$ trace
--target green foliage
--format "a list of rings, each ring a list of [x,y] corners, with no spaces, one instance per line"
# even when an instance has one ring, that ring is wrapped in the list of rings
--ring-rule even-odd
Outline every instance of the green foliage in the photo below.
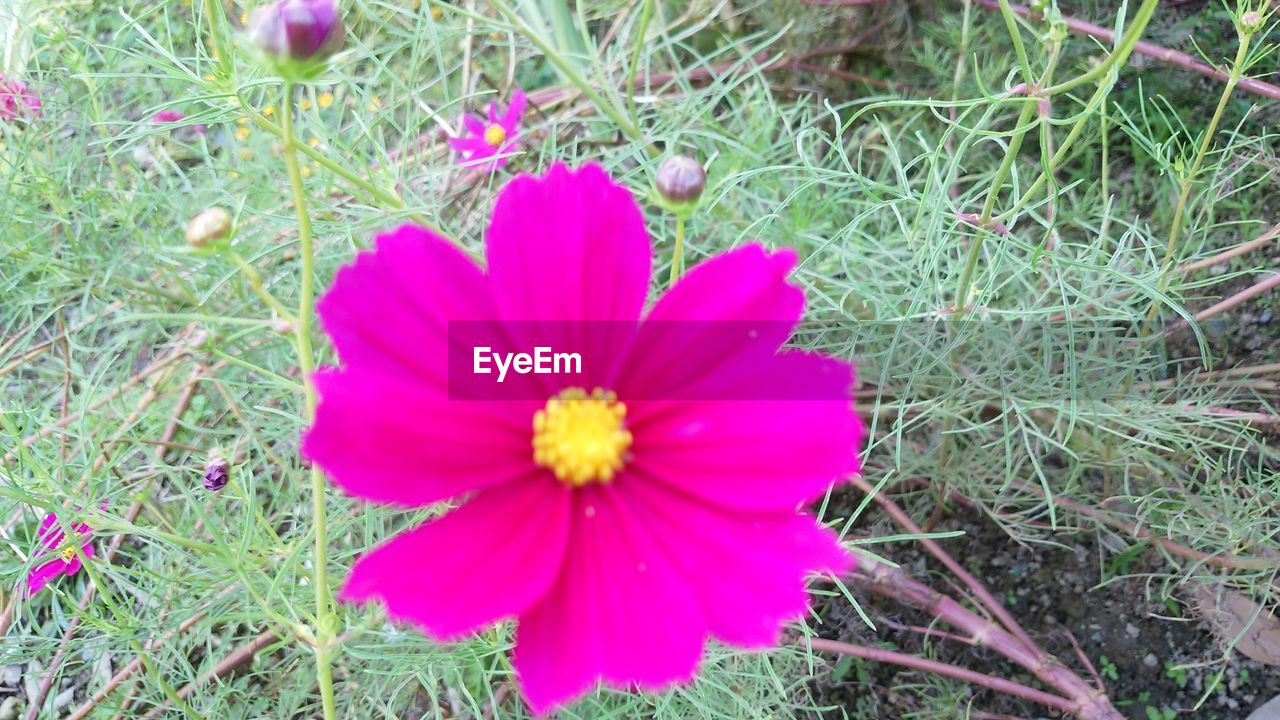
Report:
[[[1246,255],[1224,276],[1170,274],[1160,263],[1181,182],[1221,88],[1196,84],[1168,68],[1123,70],[1091,105],[1092,82],[1053,99],[1051,123],[1016,126],[1025,98],[1006,94],[1023,70],[999,15],[949,6],[911,18],[900,3],[880,14],[780,3],[656,5],[646,36],[638,38],[640,15],[615,2],[579,3],[566,73],[529,36],[569,43],[562,16],[524,25],[475,5],[358,0],[344,5],[352,38],[297,120],[317,240],[315,280],[321,288],[378,232],[417,216],[439,224],[477,255],[499,175],[467,185],[441,140],[461,115],[519,82],[528,90],[567,86],[575,72],[595,90],[530,110],[530,140],[509,171],[536,171],[555,159],[598,161],[645,199],[664,149],[704,159],[710,171],[702,208],[685,226],[688,265],[751,239],[797,248],[810,312],[795,344],[855,359],[871,397],[861,400],[873,432],[865,458],[869,482],[923,477],[973,500],[1015,538],[1041,543],[1086,521],[1051,501],[1060,497],[1107,509],[1153,533],[1209,554],[1273,552],[1276,454],[1259,428],[1218,408],[1275,412],[1261,395],[1242,383],[1188,379],[1208,342],[1168,342],[1144,323],[1151,308],[1171,319],[1263,262]],[[108,9],[87,3],[24,4],[6,19],[8,66],[43,95],[45,119],[26,125],[0,123],[0,416],[5,420],[0,471],[0,581],[17,587],[44,511],[110,506],[83,514],[109,535],[128,535],[113,563],[93,565],[100,593],[82,610],[88,574],[64,579],[17,610],[0,653],[0,665],[49,662],[70,624],[80,622],[58,680],[62,688],[89,678],[89,691],[152,642],[133,708],[154,708],[266,628],[283,638],[231,679],[205,682],[187,700],[190,717],[318,717],[315,668],[303,636],[314,620],[311,498],[296,446],[303,414],[293,349],[231,255],[193,256],[182,242],[185,221],[209,205],[225,206],[238,221],[233,247],[287,307],[297,304],[297,237],[274,125],[280,88],[251,64],[232,36],[210,35],[205,11],[218,3],[124,0]],[[340,717],[524,717],[519,703],[494,699],[512,679],[509,626],[444,646],[388,623],[377,611],[345,608],[335,665]],[[870,682],[862,663],[812,656],[794,645],[761,655],[712,648],[698,683],[660,695],[596,693],[561,717],[772,718],[819,712],[822,682]],[[1276,134],[1237,90],[1194,184],[1176,260],[1189,262],[1253,238],[1275,220]],[[362,550],[443,510],[405,512],[355,503],[336,491],[328,493],[329,574],[339,580]],[[1098,529],[1118,551],[1098,569],[1103,581],[1131,572],[1143,556],[1153,584],[1205,576],[1251,588],[1272,582],[1266,571],[1221,572],[1111,529]],[[842,42],[882,21],[852,67],[891,88],[768,66],[768,58]],[[1087,39],[1056,40],[1042,22],[1018,20],[1031,69],[1069,80],[1106,49]],[[1157,21],[1150,32],[1172,37],[1192,29],[1216,62],[1236,48],[1207,48],[1231,19],[1216,13]],[[953,683],[921,681],[922,715],[953,718],[969,701]],[[214,447],[234,456],[233,483],[217,496],[200,488],[202,465]],[[859,537],[890,534],[853,514],[836,495],[824,505],[828,522]],[[659,278],[670,264],[675,224],[648,204]],[[988,205],[1011,232],[977,242],[978,229],[956,218]],[[176,108],[210,129],[205,136],[148,122],[162,108]],[[671,72],[671,80],[638,84],[629,103],[622,81],[633,61],[642,77]],[[127,695],[117,690],[90,717],[109,718]],[[1081,12],[1113,26],[1114,8],[1102,2]],[[1084,131],[1057,164],[1053,156],[1077,121]],[[961,294],[977,309],[963,320],[946,312]],[[872,716],[880,701],[869,695],[850,717]],[[233,6],[224,29],[233,31],[243,7]],[[143,501],[136,521],[122,519],[133,501]],[[1022,152],[999,170],[1017,136]]]

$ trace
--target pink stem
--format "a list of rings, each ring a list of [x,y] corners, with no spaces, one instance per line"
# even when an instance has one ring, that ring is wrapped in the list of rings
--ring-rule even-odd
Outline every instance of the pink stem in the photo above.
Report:
[[[1069,700],[1007,680],[990,676],[930,659],[884,649],[866,647],[820,638],[810,638],[808,642],[814,649],[852,656],[877,662],[887,663],[932,673],[988,688],[1005,694],[1023,698],[1063,712],[1073,712],[1076,706]]]
[[[1280,224],[1277,224],[1255,239],[1207,258],[1183,265],[1178,269],[1182,272],[1187,273],[1215,265],[1265,246],[1280,236]]]
[[[1134,48],[1135,52],[1148,56],[1223,82],[1228,81],[1228,75],[1220,70],[1200,63],[1188,54],[1140,40]],[[1084,21],[1069,17],[1063,17],[1064,21],[1070,31],[1100,39],[1105,43],[1114,43],[1114,33],[1109,29]],[[1251,78],[1241,78],[1238,87],[1272,99],[1280,99],[1280,87],[1269,83]],[[1014,12],[1027,17],[1039,16],[1024,6],[1012,4],[1011,8]],[[978,0],[979,4],[989,9],[999,9],[998,0]]]
[[[848,579],[882,596],[920,609],[973,637],[977,643],[994,650],[1032,673],[1042,682],[1060,691],[1070,699],[1070,710],[1083,720],[1125,720],[1111,704],[1106,695],[1089,685],[1054,658],[1045,654],[1037,648],[1033,650],[998,625],[987,621],[954,600],[913,579],[902,570],[868,560],[861,560],[862,567]]]
[[[920,634],[932,638],[947,639],[969,645],[976,645],[974,639],[957,634],[939,630],[932,627],[925,627],[913,625],[904,625],[894,622],[886,620],[882,620],[883,624],[889,627],[902,632],[910,632]]]
[[[1275,273],[1269,277],[1195,314],[1194,319],[1198,322],[1228,310],[1253,298],[1263,294],[1280,285],[1280,273]],[[1190,327],[1186,321],[1179,321],[1168,328],[1165,334],[1172,334]]]
[[[970,590],[1002,625],[1032,652],[1042,656],[1045,655],[1012,616],[981,582],[964,568],[933,540],[922,536],[918,541]],[[871,485],[860,476],[854,476],[851,482],[866,494],[873,494],[874,499],[894,520],[911,534],[924,535],[920,527],[895,503],[881,493],[876,493]]]
[[[1229,569],[1260,570],[1274,570],[1277,566],[1277,561],[1269,558],[1235,555],[1230,553],[1213,555],[1189,548],[1157,535],[1133,522],[1114,517],[1103,511],[1071,500],[1060,495],[1054,495],[1052,502],[1056,505],[1093,519],[1116,530],[1129,533],[1136,537],[1156,544],[1170,553],[1194,561]],[[1045,498],[1042,488],[1033,484],[1016,481],[1011,481],[1013,486],[1024,491]]]

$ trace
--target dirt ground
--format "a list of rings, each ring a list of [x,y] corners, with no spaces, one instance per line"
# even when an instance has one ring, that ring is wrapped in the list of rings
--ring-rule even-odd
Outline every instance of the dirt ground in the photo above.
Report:
[[[1094,533],[1063,534],[1053,538],[1066,547],[1020,545],[975,511],[958,506],[936,527],[938,531],[963,530],[966,536],[939,542],[998,596],[1033,638],[1083,678],[1093,677],[1078,659],[1067,633],[1076,640],[1101,676],[1110,697],[1125,716],[1137,720],[1171,720],[1175,717],[1239,720],[1280,692],[1280,671],[1234,653],[1225,661],[1225,673],[1217,689],[1195,710],[1204,689],[1224,667],[1222,645],[1191,608],[1191,598],[1177,589],[1165,603],[1159,581],[1142,578],[1142,574],[1167,571],[1160,558],[1148,552],[1119,562],[1101,563]],[[914,695],[889,689],[914,682],[895,667],[863,662],[837,681],[835,676],[816,681],[814,689],[821,702],[835,706],[823,718],[906,718],[923,709]],[[907,653],[923,649],[919,633],[893,630],[880,622],[880,633],[871,632],[844,599],[835,599],[825,606],[820,635],[871,645],[888,641]],[[953,641],[930,639],[928,644],[936,659],[1036,686],[1034,678],[994,655]],[[973,690],[972,709],[1024,718],[1055,717],[1047,709],[978,688]],[[930,577],[934,588],[945,591],[936,562],[915,543],[903,543],[884,550],[919,580]],[[903,625],[928,625],[928,616],[878,598],[858,595],[871,618]],[[1127,575],[1102,584],[1103,569],[1113,575]]]

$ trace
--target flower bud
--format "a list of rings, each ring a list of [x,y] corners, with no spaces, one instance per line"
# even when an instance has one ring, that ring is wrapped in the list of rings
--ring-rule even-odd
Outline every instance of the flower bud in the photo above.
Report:
[[[700,198],[705,187],[706,179],[705,169],[695,160],[685,155],[675,155],[663,162],[658,171],[656,186],[663,199],[674,204],[691,204]]]
[[[204,249],[224,239],[230,234],[232,223],[231,217],[227,211],[219,207],[210,207],[197,215],[188,223],[185,236],[188,244],[194,249]]]
[[[203,485],[206,490],[216,492],[224,488],[229,481],[230,462],[215,451],[210,457],[204,468]]]
[[[255,9],[249,18],[248,27],[251,41],[284,75],[292,70],[295,75],[311,66],[322,63],[342,48],[345,38],[345,28],[335,0],[277,0],[268,5]]]
[[[1243,32],[1250,34],[1256,33],[1261,30],[1264,22],[1262,15],[1257,11],[1249,11],[1240,16],[1240,27]]]

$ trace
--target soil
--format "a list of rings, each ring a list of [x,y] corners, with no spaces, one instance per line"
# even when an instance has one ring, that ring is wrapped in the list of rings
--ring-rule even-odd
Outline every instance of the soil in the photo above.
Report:
[[[1221,643],[1194,613],[1189,596],[1176,589],[1166,601],[1159,581],[1141,576],[1168,571],[1152,554],[1112,556],[1108,566],[1101,563],[1097,537],[1092,533],[1057,534],[1056,544],[1022,545],[1009,538],[1001,529],[974,510],[956,506],[938,525],[936,531],[963,530],[965,536],[939,542],[981,579],[1039,644],[1087,681],[1094,679],[1071,645],[1073,637],[1100,674],[1108,694],[1122,714],[1135,720],[1172,720],[1184,717],[1211,720],[1240,720],[1280,692],[1280,671],[1234,653],[1224,661]],[[889,665],[854,661],[851,671],[818,678],[812,688],[820,703],[832,706],[821,718],[904,718],[928,708],[917,693],[892,690],[907,684],[921,685],[922,676]],[[879,632],[870,630],[844,598],[833,598],[820,608],[823,624],[817,628],[822,636],[868,645],[890,642],[902,652],[925,652],[921,633],[891,629],[887,624],[929,626],[928,615],[863,593],[856,593],[865,610],[877,623]],[[1040,687],[1029,674],[991,652],[951,640],[929,638],[927,655],[959,666]],[[1059,717],[1046,708],[980,688],[965,688],[967,696],[958,708],[953,697],[944,702],[957,709],[953,717],[971,717],[964,708],[1018,718]],[[941,568],[917,543],[904,543],[883,549],[910,574],[943,592],[952,591],[936,572]],[[1197,702],[1225,666],[1221,682],[1197,710]],[[1103,584],[1104,572],[1113,576]]]

